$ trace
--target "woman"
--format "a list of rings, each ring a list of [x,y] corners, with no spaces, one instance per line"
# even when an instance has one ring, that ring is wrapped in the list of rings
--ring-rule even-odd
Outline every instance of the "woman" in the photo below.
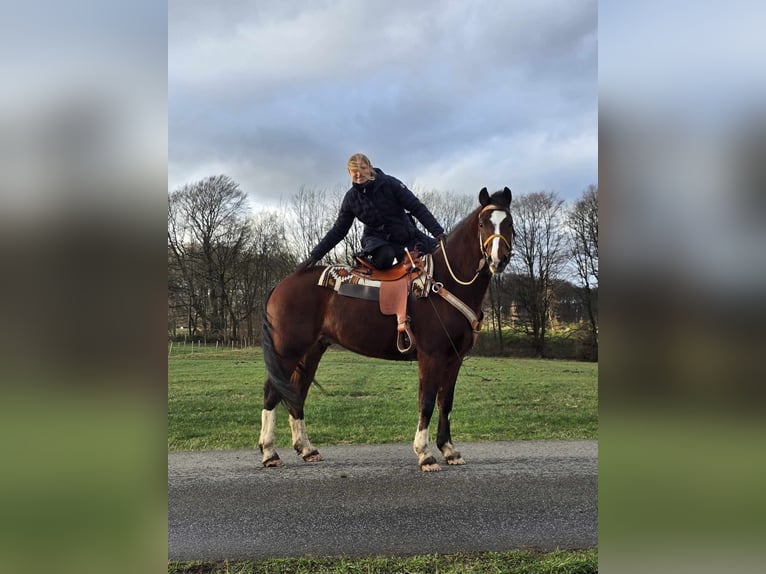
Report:
[[[371,256],[372,264],[379,269],[391,268],[395,260],[400,261],[404,258],[404,248],[417,249],[422,253],[431,253],[444,234],[444,230],[431,213],[403,183],[378,168],[374,168],[366,155],[359,153],[350,156],[347,166],[353,184],[343,199],[339,213],[333,226],[315,248],[310,252],[310,256],[297,267],[296,271],[300,272],[314,265],[346,236],[356,217],[365,225],[361,241],[364,256]],[[418,219],[437,241],[417,229],[412,216]]]

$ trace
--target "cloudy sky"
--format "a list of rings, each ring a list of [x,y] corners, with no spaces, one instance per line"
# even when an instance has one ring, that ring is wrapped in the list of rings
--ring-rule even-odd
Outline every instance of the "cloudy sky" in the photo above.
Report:
[[[353,152],[364,151],[376,165],[415,189],[435,189],[463,194],[508,186],[516,193],[553,189],[566,199],[575,199],[588,184],[597,183],[597,5],[596,1],[544,0],[533,1],[479,0],[473,1],[333,0],[305,2],[278,0],[211,2],[170,0],[169,4],[168,45],[169,190],[219,172],[233,177],[250,195],[255,206],[278,204],[303,186],[332,189],[349,187],[346,160]]]

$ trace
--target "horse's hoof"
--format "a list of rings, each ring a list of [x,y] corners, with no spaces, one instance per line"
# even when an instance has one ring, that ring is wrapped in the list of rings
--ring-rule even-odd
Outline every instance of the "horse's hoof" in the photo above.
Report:
[[[436,463],[431,463],[433,464],[421,464],[420,467],[421,471],[426,472],[433,472],[440,471],[441,469],[440,465]]]
[[[450,465],[464,465],[465,462],[461,455],[458,451],[452,450],[447,457],[445,455],[445,461]]]
[[[282,467],[283,463],[278,454],[276,454],[267,460],[264,460],[263,463],[264,467],[269,468],[275,468]]]
[[[323,460],[323,459],[320,454],[316,451],[312,451],[312,452],[302,457],[304,461],[308,463],[319,462]]]

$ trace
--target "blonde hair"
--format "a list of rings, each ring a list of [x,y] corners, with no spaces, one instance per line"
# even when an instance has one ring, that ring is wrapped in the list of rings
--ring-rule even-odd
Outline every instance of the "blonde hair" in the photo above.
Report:
[[[347,167],[349,171],[353,169],[357,169],[363,165],[369,166],[371,173],[369,178],[370,180],[375,179],[376,174],[373,168],[372,164],[370,160],[365,154],[361,153],[354,153],[349,159],[347,163]]]

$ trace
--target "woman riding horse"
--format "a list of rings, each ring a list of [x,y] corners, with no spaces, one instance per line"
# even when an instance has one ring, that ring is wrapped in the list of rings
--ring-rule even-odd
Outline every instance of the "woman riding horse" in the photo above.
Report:
[[[455,227],[434,253],[432,276],[427,278],[432,292],[428,297],[411,300],[408,311],[411,316],[411,328],[418,341],[417,347],[403,355],[397,348],[396,319],[381,313],[378,302],[344,296],[317,283],[323,269],[317,268],[289,275],[275,287],[267,301],[263,327],[263,352],[268,376],[265,382],[260,441],[264,467],[281,466],[282,462],[275,449],[276,407],[283,401],[288,408],[293,447],[306,462],[320,461],[321,457],[308,438],[304,418],[304,403],[323,354],[333,341],[351,351],[371,357],[395,360],[417,360],[419,372],[418,423],[413,446],[421,471],[439,470],[439,466],[429,447],[429,425],[434,409],[438,407],[437,446],[448,464],[464,464],[464,459],[452,443],[449,417],[452,407],[455,384],[464,356],[470,351],[480,328],[482,303],[488,289],[491,275],[502,272],[511,257],[514,232],[510,211],[511,191],[507,188],[490,196],[485,187],[479,194],[479,206]]]

